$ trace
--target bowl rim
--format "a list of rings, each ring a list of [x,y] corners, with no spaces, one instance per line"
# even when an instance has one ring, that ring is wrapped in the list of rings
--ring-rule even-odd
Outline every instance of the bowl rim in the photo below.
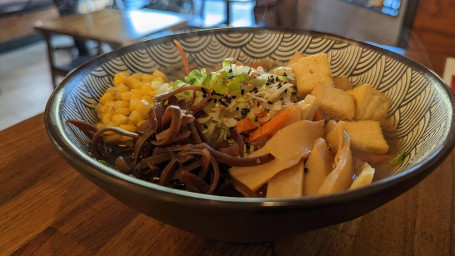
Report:
[[[126,182],[128,186],[133,186],[148,190],[152,194],[156,192],[169,195],[174,201],[182,197],[192,199],[190,203],[195,203],[201,206],[218,202],[218,206],[254,209],[258,207],[287,208],[306,208],[350,201],[379,193],[401,184],[407,179],[416,178],[422,179],[432,172],[451,152],[455,144],[455,114],[453,110],[455,103],[455,97],[449,86],[433,71],[420,64],[413,61],[406,57],[371,44],[332,34],[308,30],[285,28],[244,27],[246,28],[226,28],[204,29],[188,32],[177,33],[158,38],[143,40],[101,55],[93,59],[70,72],[59,84],[52,93],[46,105],[44,119],[46,131],[52,143],[68,162],[77,170],[92,175],[109,177],[121,182]],[[97,66],[122,54],[142,48],[153,43],[160,43],[195,35],[201,35],[213,33],[240,33],[238,32],[271,33],[292,33],[303,34],[330,39],[372,50],[396,60],[422,73],[425,77],[438,86],[445,92],[452,106],[451,125],[445,141],[431,154],[424,160],[415,166],[401,172],[374,182],[370,185],[353,190],[327,195],[308,196],[297,198],[249,198],[208,195],[174,189],[162,186],[127,175],[102,164],[71,143],[63,128],[64,124],[60,117],[59,110],[65,88],[75,77],[90,67]]]

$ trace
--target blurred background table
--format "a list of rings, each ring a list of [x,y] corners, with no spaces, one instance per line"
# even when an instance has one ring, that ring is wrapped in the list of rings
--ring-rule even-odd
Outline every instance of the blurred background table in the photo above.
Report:
[[[351,221],[285,238],[273,242],[250,244],[235,244],[205,239],[178,229],[150,218],[124,205],[87,180],[63,160],[46,136],[42,113],[34,117],[0,132],[0,140],[3,144],[0,150],[0,254],[7,255],[185,255],[336,255],[455,255],[455,211],[454,207],[455,173],[455,151],[431,174],[415,187],[381,207],[363,216]],[[444,58],[430,58],[434,64],[442,67]],[[439,59],[442,63],[436,64]]]
[[[186,18],[182,15],[178,13],[148,9],[127,10],[111,9],[105,9],[94,12],[65,16],[49,21],[44,22],[40,25],[35,27],[43,36],[46,42],[48,50],[48,56],[51,73],[54,83],[57,76],[65,76],[71,70],[87,61],[87,58],[74,59],[71,63],[63,65],[56,65],[54,61],[53,50],[54,48],[51,43],[51,35],[56,34],[67,35],[77,39],[97,41],[98,48],[98,52],[101,52],[101,44],[106,43],[113,49],[126,45],[158,32],[165,30],[175,30],[186,26],[187,22]]]

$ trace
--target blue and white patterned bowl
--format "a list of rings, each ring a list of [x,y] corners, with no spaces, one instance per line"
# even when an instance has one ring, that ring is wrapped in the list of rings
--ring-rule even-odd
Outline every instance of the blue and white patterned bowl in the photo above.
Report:
[[[448,87],[437,75],[420,65],[404,57],[370,45],[322,33],[291,30],[255,28],[230,28],[183,33],[142,42],[110,52],[78,68],[62,81],[49,100],[45,114],[45,122],[49,137],[66,160],[77,170],[112,195],[124,203],[156,219],[202,236],[219,240],[248,242],[269,240],[349,220],[369,212],[404,192],[428,175],[450,152],[454,145],[454,96]],[[389,134],[396,143],[398,150],[409,153],[404,163],[392,171],[393,175],[381,179],[366,187],[333,195],[301,198],[296,199],[232,198],[204,195],[171,189],[140,180],[114,170],[99,163],[89,155],[89,141],[78,131],[64,124],[66,119],[79,119],[93,123],[97,121],[94,106],[103,93],[112,83],[113,75],[122,71],[150,73],[182,61],[172,40],[177,39],[199,67],[212,67],[218,64],[225,58],[232,57],[246,64],[267,58],[287,62],[297,50],[308,54],[327,53],[334,76],[349,76],[354,85],[368,83],[391,98],[393,102],[387,121],[393,129]]]

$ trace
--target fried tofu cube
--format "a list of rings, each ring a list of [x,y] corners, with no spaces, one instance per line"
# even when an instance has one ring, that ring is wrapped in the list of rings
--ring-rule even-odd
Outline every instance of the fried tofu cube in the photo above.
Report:
[[[314,87],[319,84],[325,85],[333,87],[332,75],[329,62],[326,54],[319,54],[301,58],[296,62],[290,66],[293,70],[295,76],[297,87],[298,96],[303,97],[307,94],[311,92]]]
[[[351,139],[351,149],[353,150],[364,151],[372,153],[384,154],[388,152],[389,147],[383,135],[381,127],[379,121],[366,120],[359,121],[345,122],[345,129]]]
[[[369,84],[365,84],[355,88],[348,92],[354,97],[355,103],[355,120],[375,120],[379,121],[385,119],[388,113],[390,107],[392,103],[390,99],[384,94],[373,88]]]
[[[352,90],[353,88],[353,86],[351,82],[348,77],[344,76],[340,76],[338,77],[334,77],[332,78],[334,85],[334,87],[345,91]]]
[[[300,52],[296,52],[293,56],[288,62],[286,66],[288,66],[288,67],[293,64],[297,62],[302,58],[306,57],[307,55]]]
[[[319,111],[324,119],[332,120],[352,120],[354,117],[355,105],[353,96],[346,92],[340,89],[321,84],[317,84],[311,93],[311,94],[317,97],[316,103],[318,107]]]

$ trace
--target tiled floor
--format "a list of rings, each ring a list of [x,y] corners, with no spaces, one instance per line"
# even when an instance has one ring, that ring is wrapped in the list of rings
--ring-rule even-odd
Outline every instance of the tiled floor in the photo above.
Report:
[[[41,42],[25,47],[0,55],[0,131],[10,126],[44,111],[46,102],[53,89],[50,73],[48,67],[46,47],[44,42]]]

